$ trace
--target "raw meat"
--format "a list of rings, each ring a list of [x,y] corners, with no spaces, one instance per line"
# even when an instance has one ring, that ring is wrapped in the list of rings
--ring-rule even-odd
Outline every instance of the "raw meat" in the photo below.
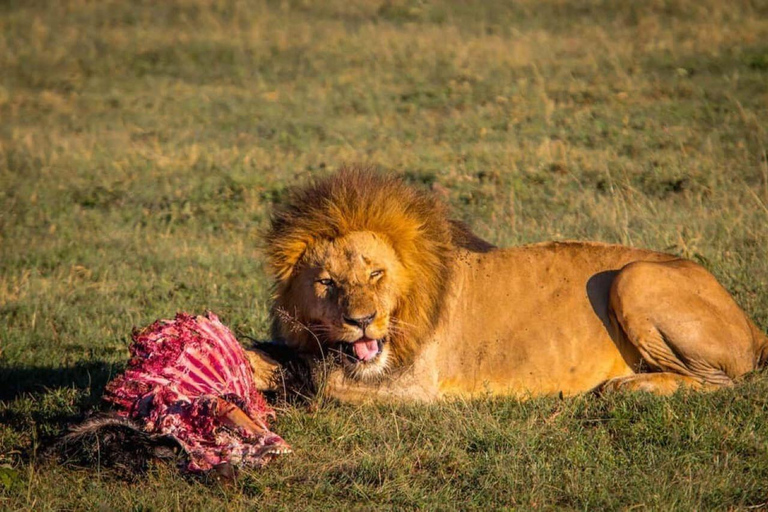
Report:
[[[172,320],[161,320],[134,333],[128,370],[107,384],[105,399],[114,404],[119,415],[139,422],[147,434],[170,436],[180,444],[188,456],[187,469],[197,472],[209,470],[222,464],[256,466],[264,465],[277,455],[290,452],[290,447],[281,437],[271,432],[265,423],[275,415],[262,395],[255,389],[251,367],[242,348],[227,327],[223,325],[215,314],[208,312],[203,317],[180,313]]]

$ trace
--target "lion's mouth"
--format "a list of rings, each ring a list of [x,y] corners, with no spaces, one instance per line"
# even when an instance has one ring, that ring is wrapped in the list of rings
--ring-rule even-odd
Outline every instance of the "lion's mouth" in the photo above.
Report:
[[[380,339],[372,339],[364,337],[354,342],[343,342],[341,348],[343,353],[351,360],[356,363],[362,362],[365,363],[371,362],[381,354],[383,346],[383,341]]]

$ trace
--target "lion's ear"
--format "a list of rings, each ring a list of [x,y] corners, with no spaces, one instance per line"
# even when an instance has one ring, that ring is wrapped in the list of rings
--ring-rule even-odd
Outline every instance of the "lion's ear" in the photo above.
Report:
[[[294,270],[306,251],[308,246],[307,241],[295,239],[284,239],[282,240],[275,240],[268,250],[268,256],[271,272],[279,282],[286,282],[294,274]]]

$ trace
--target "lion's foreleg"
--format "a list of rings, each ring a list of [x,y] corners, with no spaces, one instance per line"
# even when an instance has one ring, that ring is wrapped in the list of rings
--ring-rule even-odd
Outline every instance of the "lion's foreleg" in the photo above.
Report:
[[[275,376],[280,368],[280,364],[265,353],[257,349],[245,350],[253,371],[253,379],[257,389],[260,391],[271,391],[275,389],[276,381]]]

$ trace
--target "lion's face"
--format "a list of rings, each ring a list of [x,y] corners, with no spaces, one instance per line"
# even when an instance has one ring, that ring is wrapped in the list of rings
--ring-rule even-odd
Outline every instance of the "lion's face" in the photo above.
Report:
[[[390,353],[389,335],[398,328],[395,312],[405,286],[405,273],[396,253],[386,238],[368,231],[357,231],[331,241],[320,241],[309,249],[293,284],[293,298],[319,341],[328,347],[339,351],[348,375],[359,378],[369,378],[381,373],[386,369]]]
[[[396,176],[380,174],[354,166],[295,190],[274,213],[266,237],[269,268],[275,279],[273,318],[273,334],[291,348],[314,357],[336,350],[344,363],[347,376],[360,379],[375,379],[389,368],[393,371],[408,367],[439,320],[455,248],[477,243],[478,239],[459,224],[448,220],[446,207],[433,196],[410,187]]]

